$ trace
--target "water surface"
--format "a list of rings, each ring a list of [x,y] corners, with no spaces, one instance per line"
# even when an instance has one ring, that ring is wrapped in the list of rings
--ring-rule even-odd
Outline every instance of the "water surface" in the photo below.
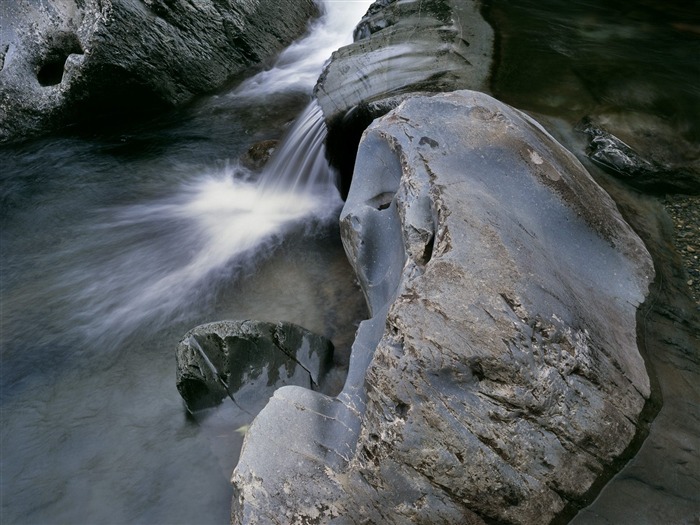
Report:
[[[290,47],[270,70],[165,117],[134,127],[89,134],[65,133],[0,149],[1,246],[0,334],[2,349],[0,396],[2,406],[1,523],[147,524],[228,523],[231,492],[229,480],[243,436],[234,429],[250,421],[250,414],[189,418],[175,386],[175,345],[185,332],[200,323],[223,319],[287,320],[329,337],[336,343],[338,368],[347,367],[347,355],[357,323],[365,315],[363,301],[339,241],[337,218],[341,203],[323,155],[318,113],[297,120],[309,100],[314,81],[332,50],[351,39],[352,29],[370,2],[327,2],[325,16],[311,25],[309,36]],[[264,173],[249,172],[238,160],[254,142],[287,134],[293,160],[277,161]]]

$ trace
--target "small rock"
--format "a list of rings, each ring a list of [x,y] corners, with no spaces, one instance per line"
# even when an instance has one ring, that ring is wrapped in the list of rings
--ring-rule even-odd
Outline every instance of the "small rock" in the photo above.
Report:
[[[287,322],[273,323],[257,321],[221,321],[198,326],[184,335],[176,350],[177,366],[176,385],[189,410],[194,411],[219,405],[226,396],[232,398],[237,405],[251,413],[259,411],[278,387],[286,385],[294,385],[312,388],[319,385],[332,363],[333,347],[330,341],[299,326]]]
[[[635,188],[653,193],[679,193],[695,195],[700,191],[700,169],[697,162],[675,163],[665,159],[656,160],[650,151],[638,151],[613,134],[609,132],[589,117],[585,117],[577,125],[575,129],[590,136],[590,144],[585,152],[591,160],[612,175],[624,181]]]
[[[260,170],[267,163],[278,144],[278,140],[263,140],[251,146],[246,153],[242,156],[241,161],[247,168],[254,170]]]

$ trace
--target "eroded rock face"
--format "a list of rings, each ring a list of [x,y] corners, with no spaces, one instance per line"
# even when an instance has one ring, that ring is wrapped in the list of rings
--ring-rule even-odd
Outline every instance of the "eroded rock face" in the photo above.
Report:
[[[650,389],[644,363],[636,347],[636,309],[644,299],[654,270],[645,247],[620,216],[612,200],[596,185],[577,160],[529,117],[483,94],[466,91],[409,99],[366,131],[359,149],[352,186],[341,217],[343,239],[370,306],[372,317],[360,326],[344,391],[334,399],[295,387],[280,388],[253,423],[232,480],[235,488],[233,523],[483,523],[547,524],[576,504],[632,441]]]
[[[418,2],[404,2],[396,0],[380,0],[373,4],[354,32],[355,42],[336,51],[318,81],[315,92],[328,126],[327,148],[330,160],[348,183],[352,172],[356,149],[361,134],[372,121],[395,107],[405,98],[423,92],[442,92],[462,89],[487,90],[493,54],[493,29],[479,14],[479,2],[459,0],[422,0]]]
[[[332,363],[333,345],[329,340],[291,323],[273,323],[258,321],[221,321],[198,326],[184,335],[176,350],[177,368],[176,385],[188,408],[193,411],[216,406],[227,397],[231,397],[237,405],[254,414],[263,407],[276,388],[286,385],[297,385],[307,388],[318,388]]]
[[[36,134],[74,121],[130,115],[166,109],[221,86],[232,74],[272,56],[305,31],[308,19],[318,13],[314,0],[199,0],[195,2],[156,0],[52,0],[38,3],[30,0],[5,0],[0,7],[2,18],[0,37],[0,142]]]

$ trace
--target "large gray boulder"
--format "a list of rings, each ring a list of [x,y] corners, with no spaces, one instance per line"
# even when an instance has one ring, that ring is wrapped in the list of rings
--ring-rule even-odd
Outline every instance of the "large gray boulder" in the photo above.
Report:
[[[308,19],[319,12],[314,0],[200,0],[196,2],[160,0],[51,0],[45,3],[26,0],[3,0],[0,7],[0,142],[36,134],[74,121],[127,115],[134,117],[142,113],[170,108],[219,87],[234,74],[253,64],[269,58],[305,31]]]
[[[235,491],[232,513],[233,523],[492,523],[544,524],[571,514],[626,451],[639,429],[640,415],[650,394],[650,382],[636,343],[636,314],[653,274],[651,259],[641,241],[621,217],[610,197],[596,185],[578,161],[528,116],[483,94],[466,91],[409,99],[366,130],[359,149],[352,186],[341,217],[342,238],[373,315],[360,326],[344,391],[334,399],[295,386],[279,389],[251,426],[232,480]]]
[[[323,111],[328,128],[327,148],[330,161],[340,172],[346,187],[349,182],[361,133],[372,121],[395,107],[405,98],[423,92],[442,92],[463,89],[487,91],[493,57],[494,35],[492,28],[480,14],[481,3],[476,0],[422,0],[418,2],[405,2],[397,0],[377,0],[370,8],[355,30],[353,43],[333,53],[315,88],[315,95]]]

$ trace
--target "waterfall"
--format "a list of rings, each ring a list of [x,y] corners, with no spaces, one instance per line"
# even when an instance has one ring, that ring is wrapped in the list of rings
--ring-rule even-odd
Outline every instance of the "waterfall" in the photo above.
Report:
[[[78,269],[69,269],[63,277],[58,294],[72,297],[76,305],[74,319],[90,339],[102,339],[107,333],[115,344],[132,333],[148,319],[153,327],[165,326],[211,299],[221,285],[254,267],[256,259],[273,252],[291,232],[322,227],[335,221],[342,203],[336,184],[335,174],[325,159],[326,126],[320,106],[313,99],[289,128],[262,172],[256,175],[234,161],[222,169],[193,174],[184,182],[176,193],[150,202],[102,210],[88,236],[91,241],[81,247],[85,263]],[[238,105],[243,98],[259,105],[261,96],[298,89],[310,90],[331,52],[351,39],[352,28],[370,4],[369,0],[328,1],[324,16],[315,23],[307,36],[288,48],[270,70],[259,73],[224,97]],[[113,253],[114,239],[121,239],[119,252]],[[87,256],[104,252],[104,257]]]
[[[261,192],[264,194],[288,191],[297,198],[299,194],[326,195],[331,199],[336,183],[336,178],[325,157],[325,145],[326,129],[321,108],[314,99],[301,114],[280,144],[265,168],[260,180]]]

